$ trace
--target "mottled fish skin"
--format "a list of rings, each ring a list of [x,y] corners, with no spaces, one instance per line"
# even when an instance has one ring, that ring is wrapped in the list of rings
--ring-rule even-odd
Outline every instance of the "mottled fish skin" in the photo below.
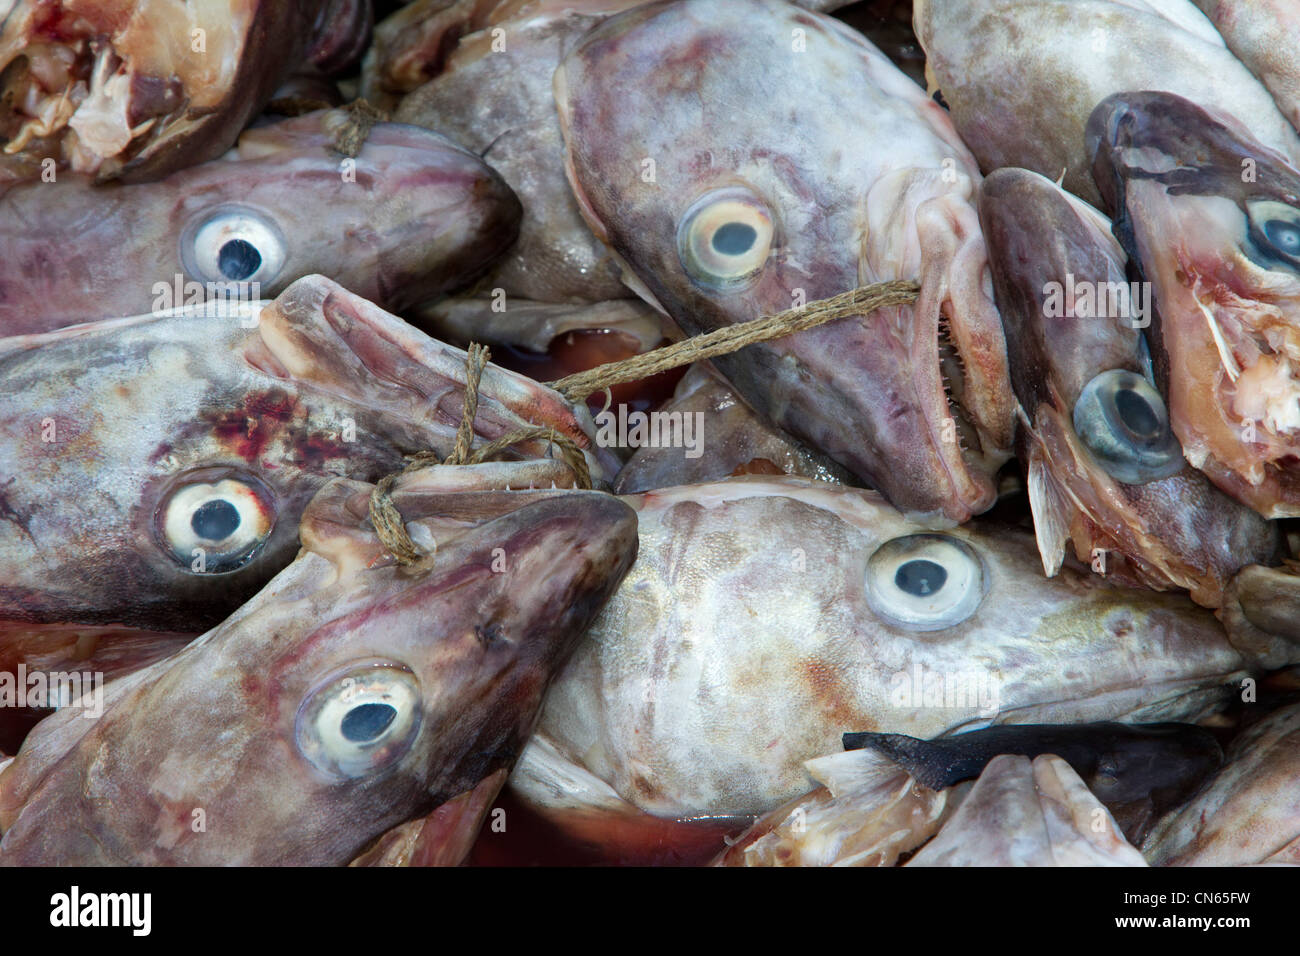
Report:
[[[1068,566],[1056,578],[1044,580],[1030,534],[1003,528],[962,527],[931,538],[926,526],[905,519],[875,493],[806,479],[740,477],[720,482],[625,497],[638,513],[641,544],[637,563],[550,694],[539,731],[563,754],[642,810],[664,817],[761,814],[808,791],[802,762],[838,750],[845,730],[868,730],[931,737],[998,723],[1195,720],[1223,702],[1243,664],[1212,615],[1179,596],[1122,588]],[[903,627],[905,596],[896,583],[898,570],[918,558],[942,564],[955,590]]]
[[[214,0],[194,5],[164,0],[18,0],[0,23],[0,70],[6,70],[0,138],[5,141],[0,178],[29,178],[43,174],[42,159],[105,180],[145,182],[218,156],[232,145],[242,128],[257,114],[286,75],[312,50],[325,62],[338,45],[313,35],[314,29],[328,29],[354,0],[334,0],[326,5],[296,0]]]
[[[1116,235],[1150,287],[1156,311],[1150,340],[1158,385],[1166,398],[1173,428],[1187,459],[1223,491],[1269,518],[1300,515],[1300,172],[1229,118],[1169,93],[1120,93],[1098,105],[1087,127],[1094,174],[1112,216]]]
[[[941,92],[959,132],[986,172],[1003,166],[1027,168],[1058,181],[1064,174],[1064,187],[1096,206],[1099,202],[1084,145],[1084,129],[1092,109],[1108,95],[1127,90],[1166,90],[1235,115],[1268,146],[1300,159],[1300,138],[1278,109],[1269,93],[1230,52],[1207,18],[1185,0],[915,0],[913,19],[915,31],[926,53],[930,91]]]
[[[309,499],[333,476],[372,480],[404,466],[403,455],[426,449],[448,455],[463,413],[466,353],[436,341],[321,276],[302,278],[271,304],[243,304],[231,315],[178,314],[113,320],[0,342],[0,488],[0,621],[115,624],[148,629],[192,631],[215,625],[289,562],[298,546],[298,518]],[[486,442],[529,423],[552,425],[587,450],[594,481],[609,481],[618,467],[611,453],[594,446],[589,415],[533,381],[489,365],[481,381],[475,436]],[[235,529],[219,540],[203,538],[193,522],[203,507],[225,532],[236,511]],[[546,457],[545,441],[521,444],[517,457]],[[195,573],[196,548],[202,551],[202,573]]]
[[[1234,645],[1249,660],[1258,662],[1258,666],[1271,670],[1285,666],[1300,643],[1300,569],[1293,560],[1280,567],[1247,566],[1236,575],[1225,593],[1224,605],[1218,613]]]
[[[698,363],[685,374],[672,399],[656,410],[661,415],[680,415],[684,430],[688,415],[692,424],[693,447],[671,442],[637,448],[619,473],[614,486],[618,494],[632,494],[661,488],[719,480],[734,474],[789,474],[839,483],[854,484],[852,477],[841,465],[811,450],[757,415],[706,363]]]
[[[1300,772],[1300,705],[1292,704],[1265,718],[1239,736],[1228,748],[1225,767],[1193,800],[1161,821],[1141,849],[1151,865],[1200,866],[1234,866],[1261,863],[1300,864],[1300,789],[1295,785]]]
[[[1141,315],[1141,289],[1128,283],[1125,255],[1104,216],[1040,175],[1021,169],[996,170],[981,185],[980,212],[1006,335],[1013,387],[1026,417],[1020,436],[1037,536],[1045,572],[1057,573],[1069,539],[1079,560],[1098,569],[1123,583],[1157,589],[1186,588],[1202,606],[1219,607],[1229,580],[1244,565],[1270,562],[1278,545],[1275,528],[1253,511],[1222,493],[1184,459],[1170,432],[1169,416],[1160,393],[1144,379],[1142,330],[1151,314]],[[1116,371],[1131,373],[1123,389],[1088,392],[1098,400],[1079,403],[1090,383]],[[1151,434],[1131,432],[1117,409],[1118,397],[1140,405],[1129,416],[1149,415]],[[1114,458],[1122,468],[1108,468],[1092,449]],[[1075,426],[1082,413],[1088,434],[1081,437]]]
[[[1128,838],[1136,843],[1156,819],[1184,802],[1223,762],[1223,752],[1214,735],[1191,724],[1127,724],[1101,722],[1084,724],[997,726],[927,741],[898,734],[844,734],[845,748],[870,748],[894,760],[922,785],[939,791],[979,776],[995,756],[1013,754],[1032,758],[1051,753],[1067,762],[1095,795],[1115,815]]]
[[[391,828],[466,796],[512,764],[530,733],[548,683],[635,558],[636,516],[623,502],[600,492],[527,493],[493,492],[473,496],[483,520],[461,510],[460,494],[422,490],[418,473],[394,489],[394,501],[408,522],[438,539],[437,554],[410,568],[397,567],[367,524],[367,506],[373,486],[341,479],[326,485],[302,517],[303,552],[237,613],[169,660],[110,685],[102,716],[92,722],[68,707],[40,724],[0,779],[0,864],[344,865]],[[364,707],[392,710],[384,726],[367,732],[356,726]],[[471,842],[455,827],[443,836],[463,852]],[[201,808],[205,827],[191,826]]]
[[[1212,22],[1231,50],[1271,92],[1279,108],[1295,128],[1300,129],[1300,49],[1300,7],[1291,0],[1193,0]]]
[[[881,309],[713,360],[749,404],[771,422],[839,462],[908,513],[939,513],[959,523],[994,502],[993,473],[1010,454],[1014,417],[1001,326],[987,281],[986,251],[972,200],[979,171],[944,112],[877,50],[842,23],[781,2],[691,0],[642,7],[609,19],[589,33],[554,74],[556,101],[566,142],[569,179],[587,222],[626,265],[626,281],[693,335],[890,279],[917,279],[923,289],[915,306]],[[640,103],[663,119],[647,126]]]
[[[1114,820],[1066,761],[1050,754],[1030,759],[1023,756],[1003,755],[993,760],[939,833],[908,862],[907,866],[1147,866],[1141,854],[1125,840]]]
[[[436,133],[399,124],[374,125],[353,165],[345,171],[334,145],[336,131],[350,119],[346,110],[326,110],[248,130],[230,154],[149,184],[93,186],[87,177],[65,174],[56,183],[30,182],[13,185],[0,201],[0,336],[41,332],[84,321],[131,315],[187,304],[211,283],[271,299],[304,275],[327,274],[348,289],[390,310],[399,310],[472,279],[515,240],[521,207],[508,186],[479,158]],[[223,262],[222,256],[242,242],[253,250],[251,261]]]

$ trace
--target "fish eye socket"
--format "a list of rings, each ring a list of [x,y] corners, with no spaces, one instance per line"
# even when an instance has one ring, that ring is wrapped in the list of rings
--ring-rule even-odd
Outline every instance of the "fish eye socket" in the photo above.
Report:
[[[696,283],[712,289],[731,290],[746,284],[758,274],[767,260],[773,242],[774,228],[769,208],[747,190],[733,187],[708,193],[692,204],[680,222],[678,230],[678,254],[684,269]]]
[[[224,471],[220,474],[192,475],[173,485],[160,504],[155,515],[156,532],[164,549],[181,568],[196,573],[216,574],[236,571],[250,562],[261,549],[274,527],[276,509],[273,496],[263,483],[252,476]]]
[[[1285,203],[1272,200],[1247,201],[1246,208],[1250,226],[1249,237],[1251,259],[1265,268],[1273,268],[1280,264],[1290,267],[1293,271],[1300,270],[1300,210]]]
[[[1082,391],[1073,409],[1073,426],[1081,441],[1103,469],[1116,480],[1128,484],[1141,484],[1169,477],[1179,472],[1183,466],[1182,450],[1171,426],[1166,406],[1161,395],[1142,375],[1126,370],[1116,369],[1104,372],[1093,378]]]
[[[321,771],[336,778],[353,779],[377,774],[397,763],[410,749],[419,732],[423,718],[422,699],[418,680],[408,668],[390,661],[359,662],[335,674],[307,694],[295,718],[295,739],[300,753]]]
[[[183,232],[181,238],[181,260],[187,273],[199,282],[226,283],[268,283],[274,280],[284,267],[287,249],[281,232],[267,216],[255,210],[239,206],[225,205],[197,216]]]
[[[879,547],[867,562],[867,601],[874,612],[895,625],[914,631],[936,631],[954,626],[974,615],[986,592],[986,577],[982,561],[971,547],[957,537],[936,533],[920,533],[892,539]]]

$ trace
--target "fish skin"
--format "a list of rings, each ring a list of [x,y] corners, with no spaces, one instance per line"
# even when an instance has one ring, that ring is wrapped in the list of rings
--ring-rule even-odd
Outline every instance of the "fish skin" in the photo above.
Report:
[[[443,457],[450,452],[462,414],[465,352],[437,342],[322,276],[300,279],[272,303],[244,305],[256,326],[242,329],[240,317],[144,316],[78,326],[45,335],[10,338],[0,345],[0,374],[9,385],[0,398],[0,621],[117,624],[152,630],[194,631],[215,625],[289,563],[298,547],[298,515],[324,483],[337,475],[372,480],[402,468],[405,454],[429,448]],[[265,543],[246,565],[225,574],[194,574],[165,548],[155,513],[171,489],[192,483],[215,469],[262,485],[272,498],[273,523]],[[552,425],[586,449],[594,481],[609,481],[618,467],[611,453],[594,445],[589,414],[531,379],[488,365],[482,378],[475,432],[484,442],[530,422]],[[519,445],[519,456],[546,457],[547,444],[535,441]]]
[[[923,785],[938,791],[978,777],[995,757],[1008,753],[1033,758],[1050,753],[1066,761],[1094,794],[1118,820],[1127,838],[1136,844],[1153,821],[1186,801],[1223,763],[1223,751],[1213,734],[1190,724],[1130,724],[1099,722],[1086,724],[997,726],[927,741],[899,734],[844,734],[845,749],[868,747],[892,759]]]
[[[1279,544],[1276,529],[1252,510],[1228,497],[1189,464],[1170,477],[1134,484],[1119,481],[1100,465],[1074,430],[1073,411],[1083,389],[1097,374],[1116,368],[1143,374],[1141,318],[1132,306],[1127,313],[1095,316],[1048,315],[1049,285],[1104,290],[1118,284],[1129,289],[1125,253],[1110,233],[1109,220],[1047,179],[1024,169],[1001,169],[990,174],[981,186],[980,211],[1007,341],[1013,388],[1027,419],[1020,431],[1043,567],[1050,576],[1061,564],[1067,535],[1079,560],[1091,565],[1098,549],[1105,551],[1105,573],[1123,583],[1161,590],[1185,587],[1197,603],[1216,609],[1233,574],[1248,564],[1271,562]]]
[[[733,474],[760,473],[782,473],[853,485],[852,476],[841,466],[822,455],[817,454],[757,416],[721,378],[701,362],[690,369],[679,384],[672,399],[656,411],[664,415],[700,416],[699,457],[687,457],[688,448],[670,446],[637,448],[617,476],[613,490],[619,494],[633,494],[660,488],[719,480]]]
[[[551,691],[538,732],[562,754],[644,811],[663,817],[761,814],[808,791],[802,762],[838,750],[845,730],[868,730],[931,737],[997,723],[1193,720],[1214,709],[1241,677],[1242,662],[1212,615],[1179,596],[1119,588],[1067,566],[1057,578],[1044,580],[1029,534],[1002,528],[962,527],[949,532],[977,553],[990,588],[971,618],[945,630],[917,633],[884,621],[868,605],[864,584],[868,559],[886,541],[927,529],[904,518],[873,492],[804,479],[742,477],[624,498],[638,511],[641,543],[637,564]],[[924,686],[951,683],[954,707],[924,706]],[[525,754],[511,786],[529,801]]]
[[[713,360],[729,382],[763,417],[840,463],[907,512],[943,514],[956,523],[988,508],[994,500],[993,472],[1010,454],[1014,418],[1000,320],[986,284],[986,252],[972,201],[979,171],[943,111],[878,51],[842,23],[780,2],[686,2],[642,7],[609,19],[589,33],[555,72],[556,101],[566,142],[568,177],[587,223],[626,265],[628,283],[691,335],[789,309],[803,295],[808,303],[878,281],[917,278],[923,288],[917,304],[844,320]],[[677,227],[694,203],[718,189],[735,189],[770,213],[775,245],[748,284],[723,290],[694,281],[678,256]],[[962,413],[950,410],[938,347],[941,309],[963,374],[947,383]],[[634,102],[649,102],[666,121],[646,127]],[[792,30],[805,31],[807,54],[792,52]],[[655,183],[642,181],[643,159],[654,159]],[[799,129],[800,136],[772,135],[774,126]]]
[[[1247,566],[1236,575],[1225,593],[1224,605],[1218,613],[1233,644],[1249,660],[1258,661],[1258,666],[1271,670],[1285,666],[1294,653],[1294,647],[1300,643],[1300,571],[1293,563],[1279,567]]]
[[[1271,95],[1229,51],[1209,21],[1187,0],[921,0],[915,0],[913,18],[915,32],[926,52],[930,92],[940,90],[950,108],[953,122],[985,172],[1001,167],[1025,167],[1057,181],[1064,173],[1064,187],[1094,205],[1100,204],[1084,145],[1084,129],[1092,109],[1107,96],[1124,90],[1166,90],[1236,115],[1267,145],[1300,160],[1300,139],[1273,102]]]
[[[36,84],[51,122],[33,125],[9,104],[0,120],[0,134],[8,143],[0,168],[0,178],[39,178],[44,158],[53,158],[58,166],[93,175],[98,181],[146,182],[224,153],[309,49],[328,53],[328,42],[313,36],[313,28],[329,28],[339,10],[356,0],[337,0],[325,6],[300,0],[234,0],[206,5],[198,14],[185,15],[186,6],[160,0],[65,0],[53,5],[39,0],[22,0],[11,7],[0,28],[0,71],[20,57],[53,63],[56,48],[71,52],[81,64],[77,76],[93,85],[95,57],[88,49],[87,38],[96,38],[121,63],[103,85],[70,98],[78,113],[59,112],[55,106],[65,86],[76,88],[66,69],[50,66],[45,82]],[[18,86],[9,102],[26,102],[26,86]],[[194,29],[203,29],[203,51],[195,51]]]
[[[1167,93],[1121,93],[1098,105],[1087,128],[1094,175],[1112,213],[1115,234],[1151,288],[1156,311],[1150,339],[1157,383],[1169,406],[1172,425],[1188,460],[1223,491],[1270,519],[1300,514],[1300,340],[1300,266],[1272,256],[1249,215],[1253,203],[1275,203],[1264,216],[1300,216],[1300,171],[1266,147],[1231,118]]]
[[[373,0],[328,0],[321,3],[311,33],[313,40],[304,57],[315,68],[328,75],[338,74],[357,64],[370,45],[374,26]]]
[[[188,301],[175,291],[176,282],[224,282],[223,274],[202,274],[192,265],[196,227],[229,209],[249,210],[276,231],[285,254],[280,270],[257,280],[260,297],[273,298],[300,277],[320,272],[384,308],[399,310],[473,279],[515,239],[521,207],[508,186],[477,157],[437,133],[384,122],[372,128],[357,158],[352,182],[340,172],[341,157],[333,148],[335,131],[350,118],[347,110],[323,110],[246,131],[228,155],[147,184],[93,186],[88,177],[67,173],[53,183],[31,182],[12,185],[0,203],[0,335],[47,331],[77,322],[156,311],[162,290],[167,308]],[[274,250],[262,247],[263,260],[268,262]]]
[[[905,865],[912,866],[1147,866],[1140,853],[1124,839],[1112,817],[1065,760],[1049,754],[1030,759],[1024,756],[1004,755],[993,759],[942,830]]]
[[[172,658],[113,684],[102,717],[88,722],[70,707],[41,723],[0,779],[0,864],[342,865],[386,831],[465,794],[511,764],[532,729],[546,686],[636,556],[636,515],[624,504],[603,492],[493,493],[497,515],[479,522],[459,510],[459,494],[421,491],[418,474],[393,491],[396,505],[410,524],[425,524],[439,541],[436,555],[409,569],[396,566],[365,522],[371,485],[340,478],[325,487],[303,515],[303,553],[237,613]],[[347,780],[319,767],[302,751],[296,727],[314,689],[337,684],[361,661],[408,669],[418,684],[420,722],[407,752],[390,740],[396,762]],[[196,832],[191,823],[194,808],[205,810],[206,831]],[[446,838],[468,846],[453,830]],[[497,548],[507,555],[497,568]]]
[[[1300,752],[1300,705],[1292,704],[1271,714],[1241,734],[1228,748],[1225,766],[1193,800],[1164,818],[1141,847],[1151,865],[1176,866],[1234,866],[1261,863],[1300,864],[1300,801],[1295,783],[1298,772],[1297,757]]]
[[[1300,66],[1297,62],[1296,52],[1300,47],[1300,9],[1290,0],[1192,0],[1211,21],[1232,51],[1271,92],[1279,108],[1294,127],[1300,129]]]

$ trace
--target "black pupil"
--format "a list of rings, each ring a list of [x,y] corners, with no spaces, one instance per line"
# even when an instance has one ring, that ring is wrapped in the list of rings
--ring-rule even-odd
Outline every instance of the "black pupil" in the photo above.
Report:
[[[1151,439],[1159,436],[1161,424],[1156,412],[1145,398],[1133,389],[1123,388],[1117,391],[1115,395],[1116,410],[1125,427],[1134,435],[1142,438]]]
[[[1300,226],[1290,221],[1274,219],[1266,223],[1264,230],[1267,237],[1280,251],[1292,257],[1300,257]]]
[[[736,222],[729,222],[718,228],[713,234],[712,243],[714,250],[721,254],[731,256],[741,255],[749,251],[755,244],[757,237],[756,230],[748,224]]]
[[[262,263],[262,257],[256,248],[244,239],[232,239],[223,244],[218,257],[218,266],[222,275],[229,280],[244,281],[255,275]]]
[[[221,541],[233,534],[240,527],[241,519],[238,511],[229,501],[217,499],[206,502],[195,510],[191,518],[191,528],[198,537],[212,541]]]
[[[360,743],[372,741],[379,737],[395,719],[397,712],[391,705],[379,703],[366,703],[352,708],[344,717],[341,723],[341,732],[347,740]]]
[[[927,596],[942,589],[947,579],[947,572],[940,564],[924,559],[913,559],[900,566],[895,574],[895,584],[900,590],[915,596]]]

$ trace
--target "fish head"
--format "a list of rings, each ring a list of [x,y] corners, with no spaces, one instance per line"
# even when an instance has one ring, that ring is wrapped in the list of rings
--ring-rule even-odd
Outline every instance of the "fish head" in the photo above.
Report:
[[[6,166],[29,161],[39,176],[43,157],[104,180],[147,181],[216,156],[228,148],[313,41],[311,26],[319,14],[317,5],[298,1],[224,0],[191,5],[159,0],[64,0],[52,4],[37,0],[24,0],[12,5],[0,28],[0,66],[4,79],[4,123]]]
[[[971,198],[980,173],[939,107],[866,41],[838,21],[777,2],[648,4],[607,20],[586,35],[554,73],[555,99],[565,140],[568,177],[586,221],[623,265],[625,281],[691,335],[784,311],[882,280],[916,279],[922,288],[916,305],[877,310],[714,359],[728,380],[760,414],[846,466],[904,510],[964,520],[994,501],[992,475],[1010,449],[1013,415],[1001,327],[988,283],[985,247]],[[646,125],[639,102],[661,119]]]
[[[1243,665],[1213,615],[1181,597],[1119,587],[1070,566],[1044,580],[1030,534],[972,523],[948,531],[907,519],[875,493],[796,478],[738,477],[719,482],[627,496],[638,512],[640,547],[637,563],[553,688],[539,730],[563,753],[639,807],[659,816],[763,813],[808,790],[802,762],[840,749],[844,732],[865,730],[928,737],[1000,723],[1068,723],[1093,720],[1179,720],[1219,706]]]
[[[321,276],[302,279],[271,303],[233,303],[77,326],[54,333],[3,340],[0,362],[6,381],[0,439],[0,560],[4,564],[1,619],[25,622],[120,624],[146,629],[191,631],[217,623],[289,562],[298,546],[298,520],[310,498],[333,476],[373,480],[404,467],[404,455],[421,451],[449,455],[464,408],[465,353],[435,341]],[[488,366],[481,380],[474,434],[486,442],[531,423],[549,424],[594,453],[588,463],[597,481],[615,473],[588,433],[589,414],[525,377]],[[522,443],[516,457],[546,457],[545,441]]]
[[[1300,249],[1300,173],[1278,154],[1263,146],[1233,118],[1166,93],[1136,92],[1113,95],[1097,106],[1087,126],[1094,175],[1114,216],[1116,234],[1153,289],[1158,321],[1153,343],[1157,374],[1166,390],[1173,428],[1189,460],[1223,490],[1268,518],[1300,514]]]
[[[469,791],[513,762],[531,731],[548,683],[635,558],[636,514],[618,499],[599,492],[513,492],[449,489],[442,475],[426,485],[417,471],[393,486],[392,500],[416,538],[437,543],[420,562],[398,566],[369,524],[368,505],[375,486],[342,478],[325,486],[302,516],[303,550],[291,565],[234,615],[176,656],[132,677],[94,722],[70,714],[34,736],[1,785],[5,836],[0,858],[191,863],[345,864],[378,835]],[[114,800],[81,802],[85,771],[78,754],[96,754],[94,778]],[[70,823],[63,840],[50,840],[43,823],[57,817]],[[189,821],[195,807],[204,809],[208,830],[196,833]],[[51,759],[66,744],[75,752]]]
[[[1030,501],[1044,569],[1051,576],[1061,565],[1068,539],[1079,559],[1124,582],[1161,589],[1188,587],[1197,603],[1220,606],[1227,583],[1242,566],[1270,558],[1277,546],[1276,532],[1264,518],[1220,492],[1185,460],[1163,397],[1149,378],[1149,359],[1143,331],[1151,319],[1150,284],[1128,281],[1125,255],[1103,215],[1046,178],[1027,170],[1007,168],[992,172],[981,185],[980,211],[1006,334],[1013,387],[1025,415],[1024,454]]]

